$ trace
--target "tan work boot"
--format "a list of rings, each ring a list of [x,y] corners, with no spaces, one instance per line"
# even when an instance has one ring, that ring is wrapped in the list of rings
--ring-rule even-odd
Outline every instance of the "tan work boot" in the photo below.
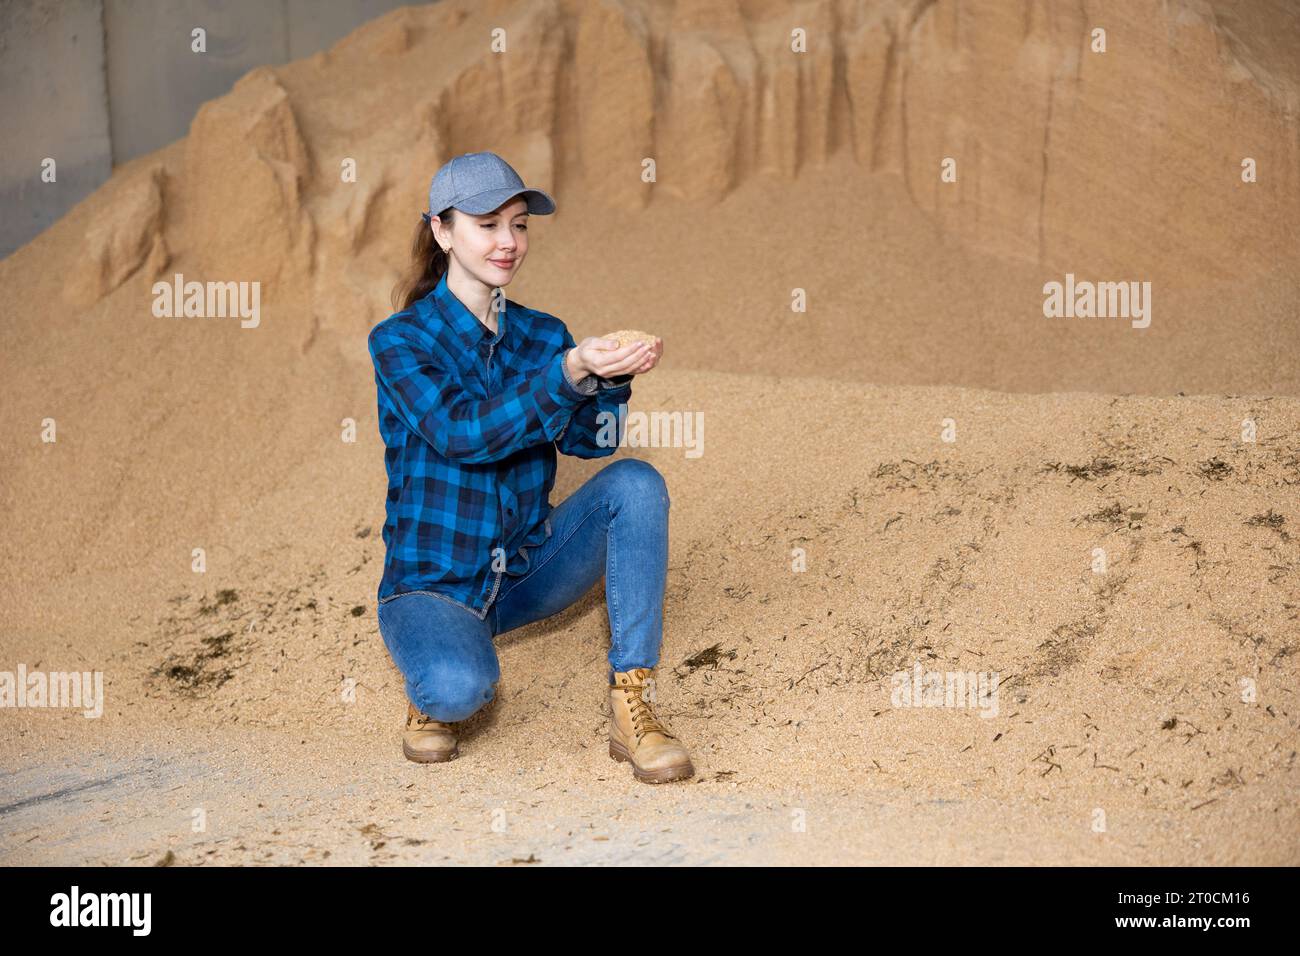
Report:
[[[612,713],[609,750],[610,756],[616,760],[631,762],[635,779],[648,783],[661,783],[690,777],[695,772],[687,750],[654,713],[655,693],[654,681],[649,668],[635,668],[627,672],[616,672],[610,690]]]
[[[448,761],[458,756],[458,743],[454,724],[433,720],[408,702],[408,713],[403,734],[403,753],[409,760],[424,763]]]

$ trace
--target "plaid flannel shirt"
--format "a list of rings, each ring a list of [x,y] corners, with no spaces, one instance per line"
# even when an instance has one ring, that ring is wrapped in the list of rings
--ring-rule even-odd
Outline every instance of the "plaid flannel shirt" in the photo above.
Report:
[[[530,568],[529,551],[551,536],[549,498],[556,475],[557,451],[585,459],[613,455],[626,427],[618,408],[631,397],[631,374],[607,380],[590,374],[574,384],[563,361],[575,341],[562,320],[503,298],[495,336],[447,287],[445,274],[431,293],[376,325],[367,336],[377,386],[379,430],[384,441],[388,488],[383,538],[387,553],[377,595],[380,603],[411,591],[432,592],[485,618],[506,573],[519,575]],[[616,429],[607,445],[598,444],[601,412],[613,412]]]

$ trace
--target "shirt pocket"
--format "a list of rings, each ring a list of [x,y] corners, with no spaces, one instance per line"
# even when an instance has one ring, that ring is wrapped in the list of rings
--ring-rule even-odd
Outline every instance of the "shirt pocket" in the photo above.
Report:
[[[528,381],[545,372],[557,353],[555,348],[546,346],[541,342],[529,341],[518,351],[509,355],[507,364],[503,364],[503,387],[508,388],[521,382]]]
[[[451,364],[457,383],[465,395],[472,400],[483,400],[491,397],[488,368],[486,358],[487,350],[475,348],[461,348],[451,353]],[[497,362],[495,355],[492,360],[494,366]]]

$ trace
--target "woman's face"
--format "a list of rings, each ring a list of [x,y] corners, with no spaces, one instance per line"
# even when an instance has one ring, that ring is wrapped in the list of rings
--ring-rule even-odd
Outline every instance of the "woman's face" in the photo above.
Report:
[[[525,199],[516,196],[491,213],[483,215],[473,215],[456,210],[452,227],[449,231],[435,218],[433,223],[444,249],[449,243],[454,257],[462,268],[488,287],[506,286],[515,275],[528,250],[527,225],[529,215]]]

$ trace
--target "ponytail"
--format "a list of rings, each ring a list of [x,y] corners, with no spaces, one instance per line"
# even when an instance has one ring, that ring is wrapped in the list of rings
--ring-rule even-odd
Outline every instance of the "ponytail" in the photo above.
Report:
[[[411,307],[415,302],[429,294],[437,285],[448,268],[448,255],[435,240],[431,226],[421,216],[412,244],[412,259],[406,274],[393,289],[392,301],[396,311],[402,311]],[[440,214],[440,220],[450,227],[455,211],[450,208]]]

